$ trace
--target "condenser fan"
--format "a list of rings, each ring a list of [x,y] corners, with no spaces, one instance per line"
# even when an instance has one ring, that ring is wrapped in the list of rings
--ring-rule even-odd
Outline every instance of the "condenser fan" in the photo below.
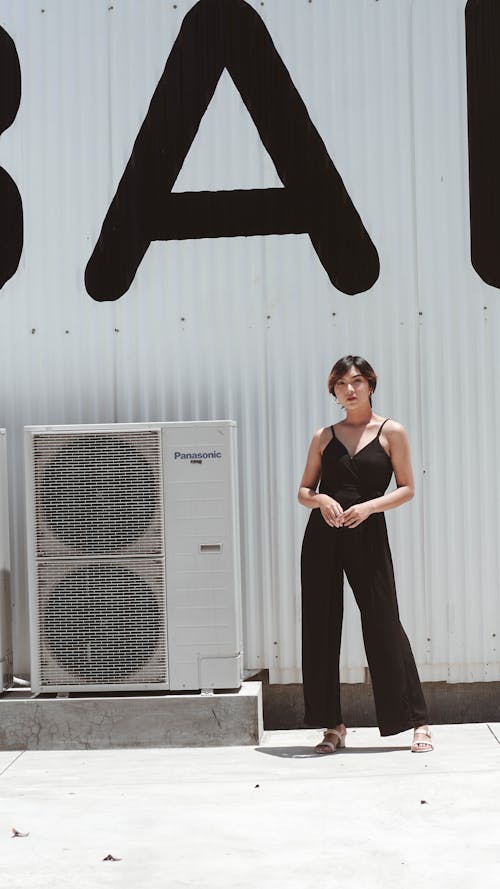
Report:
[[[36,447],[43,449],[44,461],[36,461],[37,518],[39,526],[38,551],[40,555],[69,551],[73,554],[98,556],[118,553],[133,545],[136,551],[158,552],[161,548],[161,523],[158,519],[160,491],[159,478],[160,446],[158,434],[144,432],[133,437],[133,444],[123,436],[100,434],[65,436],[64,442],[47,436],[48,442],[37,440]],[[47,454],[48,445],[54,449],[52,453]],[[135,543],[145,537],[139,548]]]
[[[125,681],[138,671],[144,669],[153,656],[164,647],[164,619],[157,593],[144,577],[124,566],[101,564],[81,566],[70,571],[52,588],[46,600],[41,623],[47,662],[52,662],[80,683],[104,683]]]

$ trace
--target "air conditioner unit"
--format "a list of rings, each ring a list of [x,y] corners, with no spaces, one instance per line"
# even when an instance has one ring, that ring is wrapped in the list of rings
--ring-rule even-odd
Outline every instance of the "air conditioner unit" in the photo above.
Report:
[[[32,687],[34,692],[157,690],[183,691],[240,687],[242,672],[241,639],[241,596],[237,486],[236,423],[226,421],[36,427],[25,427],[25,447],[29,593],[31,633]]]
[[[9,534],[8,487],[6,434],[5,429],[0,429],[0,692],[12,685],[13,679],[12,640],[12,614],[10,584],[10,557]]]

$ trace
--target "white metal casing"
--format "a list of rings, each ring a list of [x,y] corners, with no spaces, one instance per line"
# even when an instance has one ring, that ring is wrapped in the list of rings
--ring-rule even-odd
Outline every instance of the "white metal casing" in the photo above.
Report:
[[[238,504],[237,499],[236,424],[228,421],[25,427],[25,449],[32,685],[34,692],[163,689],[172,691],[238,687],[241,683],[241,621]]]
[[[12,639],[12,610],[10,586],[10,557],[7,460],[7,438],[5,429],[0,429],[0,691],[10,686],[13,678]]]

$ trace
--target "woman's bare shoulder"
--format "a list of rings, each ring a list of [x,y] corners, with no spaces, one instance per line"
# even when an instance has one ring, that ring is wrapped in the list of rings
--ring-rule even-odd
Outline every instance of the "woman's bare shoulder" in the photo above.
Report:
[[[382,431],[389,435],[394,434],[406,434],[406,430],[404,426],[398,421],[392,418],[387,418],[384,422]]]
[[[312,438],[311,445],[315,446],[322,452],[331,439],[332,437],[332,426],[326,426],[317,429]]]
[[[407,432],[403,424],[392,418],[388,418],[384,423],[381,432],[381,436],[386,438],[390,446],[394,446],[406,444],[408,441],[408,437]]]

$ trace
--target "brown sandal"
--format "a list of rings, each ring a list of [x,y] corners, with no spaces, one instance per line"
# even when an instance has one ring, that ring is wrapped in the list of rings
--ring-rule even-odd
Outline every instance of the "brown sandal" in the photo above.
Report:
[[[431,733],[422,730],[416,729],[414,733],[414,738],[411,747],[411,753],[420,753],[431,752],[434,748],[432,742],[432,738]],[[419,737],[426,740],[418,740]]]
[[[346,732],[341,733],[334,729],[328,729],[330,730],[325,730],[323,740],[314,748],[316,753],[321,754],[331,754],[336,752],[337,748],[345,748],[345,744]],[[329,735],[333,735],[337,740],[337,744],[327,739]],[[320,749],[322,748],[328,748],[326,749]]]

